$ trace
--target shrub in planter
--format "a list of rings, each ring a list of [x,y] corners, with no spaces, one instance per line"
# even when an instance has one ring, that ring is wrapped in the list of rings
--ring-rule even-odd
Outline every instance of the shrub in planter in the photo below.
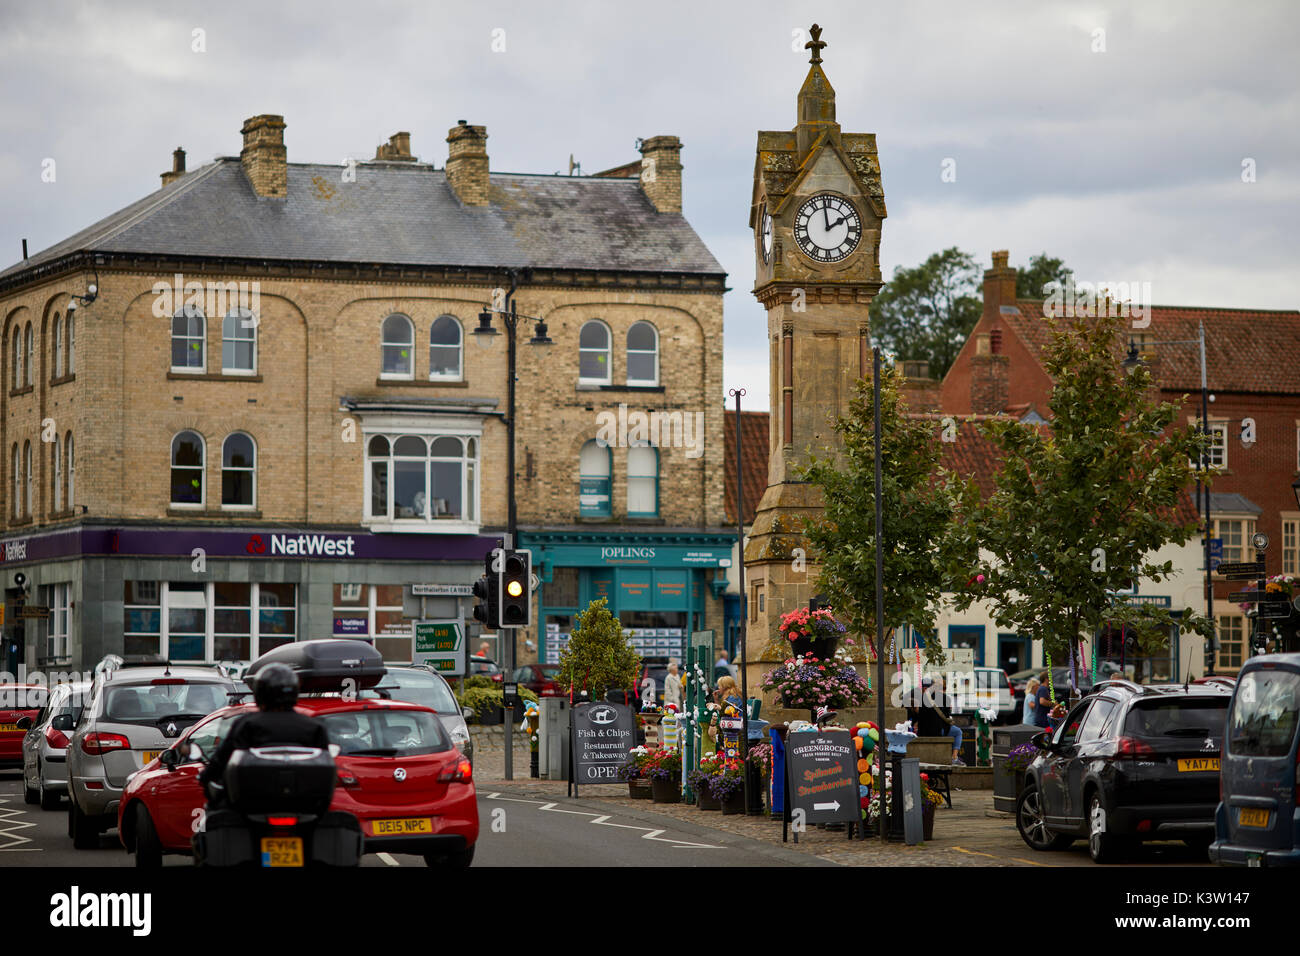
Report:
[[[501,723],[504,718],[504,696],[502,691],[498,686],[467,688],[458,700],[462,708],[470,708],[474,713],[473,722],[488,725]],[[536,702],[537,696],[525,688],[519,687],[520,699]]]
[[[680,751],[659,750],[652,753],[646,772],[651,781],[654,801],[660,803],[677,803],[681,801],[682,762]]]
[[[712,793],[721,805],[724,814],[741,814],[745,813],[743,773],[737,761],[728,761],[721,771],[710,778],[709,785]]]
[[[619,765],[616,771],[617,778],[628,783],[630,799],[652,799],[652,788],[646,775],[653,753],[642,745],[630,751],[627,758]]]

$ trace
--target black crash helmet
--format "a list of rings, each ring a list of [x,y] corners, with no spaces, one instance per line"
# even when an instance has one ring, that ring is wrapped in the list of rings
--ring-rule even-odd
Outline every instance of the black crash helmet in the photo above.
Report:
[[[261,710],[291,710],[299,697],[299,682],[297,674],[285,664],[274,663],[267,666],[255,675],[254,697],[257,705]]]

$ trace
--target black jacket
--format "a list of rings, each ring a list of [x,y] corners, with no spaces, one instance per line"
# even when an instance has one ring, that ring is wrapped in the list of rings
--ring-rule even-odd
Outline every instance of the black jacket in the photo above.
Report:
[[[235,751],[265,746],[288,745],[306,746],[327,749],[330,742],[324,725],[318,720],[292,711],[259,711],[243,715],[234,722],[227,737],[223,740],[200,775],[200,782],[205,785],[210,781],[221,783],[227,763]]]
[[[935,699],[936,707],[924,702],[913,710],[916,731],[918,736],[927,737],[945,736],[951,724],[949,708],[949,702],[946,696],[940,697],[936,694]]]

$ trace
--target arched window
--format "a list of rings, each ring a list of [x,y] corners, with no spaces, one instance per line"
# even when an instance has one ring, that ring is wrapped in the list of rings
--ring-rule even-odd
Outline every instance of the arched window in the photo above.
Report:
[[[256,484],[256,450],[252,438],[246,434],[237,432],[226,437],[223,446],[222,477],[222,506],[227,507],[254,507]]]
[[[53,326],[54,378],[63,377],[64,369],[63,323],[60,314],[56,312],[54,316]]]
[[[66,334],[67,346],[67,374],[72,375],[75,371],[75,316],[69,313],[66,318],[67,336]]]
[[[381,378],[413,378],[413,360],[414,328],[410,319],[406,315],[394,314],[387,317],[382,324],[382,357]]]
[[[202,373],[205,369],[205,348],[206,344],[205,319],[201,309],[192,305],[186,305],[173,316],[172,329],[172,371],[180,373]]]
[[[176,505],[202,505],[204,501],[203,489],[204,481],[204,443],[202,437],[193,431],[182,431],[175,436],[171,445],[171,504]]]
[[[11,389],[16,390],[22,387],[24,378],[23,367],[22,332],[20,327],[15,326],[13,332],[12,350],[13,354],[12,368],[13,372]]]
[[[237,308],[230,311],[223,320],[222,363],[223,374],[251,375],[256,373],[257,351],[257,320],[252,311],[245,308]]]
[[[650,445],[640,445],[627,448],[627,512],[629,516],[642,517],[654,517],[658,515],[658,451]]]
[[[436,319],[431,326],[430,335],[429,376],[430,380],[460,380],[462,376],[463,340],[461,323],[454,317],[447,314]]]
[[[649,322],[639,321],[631,326],[627,334],[627,347],[626,372],[628,385],[655,386],[659,385],[658,350],[658,338],[656,329]]]
[[[608,517],[611,513],[611,455],[609,447],[593,439],[583,445],[580,456],[580,515],[586,517]]]
[[[597,319],[584,324],[580,330],[579,343],[580,351],[579,384],[611,384],[611,337],[609,329],[604,323]]]
[[[67,507],[71,512],[75,507],[75,468],[74,445],[72,433],[70,431],[65,434],[66,475],[67,485]]]
[[[52,509],[56,514],[62,510],[63,490],[62,484],[63,464],[63,456],[61,439],[56,433],[52,448],[53,467],[52,472]]]
[[[28,322],[25,332],[26,350],[26,358],[25,385],[32,386],[34,379],[35,353],[35,343],[32,323]]]
[[[33,468],[31,444],[29,440],[24,445],[23,459],[24,463],[25,485],[25,516],[29,518],[33,515]]]
[[[12,497],[12,506],[13,516],[16,518],[21,516],[21,478],[19,452],[18,444],[14,443],[12,449],[12,480],[13,484]]]

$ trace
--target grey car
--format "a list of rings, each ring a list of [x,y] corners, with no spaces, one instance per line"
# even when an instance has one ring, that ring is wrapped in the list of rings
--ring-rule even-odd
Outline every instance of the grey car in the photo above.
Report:
[[[187,728],[228,703],[234,684],[214,668],[197,666],[123,666],[98,675],[68,746],[69,813],[67,829],[76,849],[96,848],[100,833],[115,826],[119,802],[127,779],[169,748]]]
[[[39,804],[43,810],[55,809],[67,789],[66,755],[68,740],[81,713],[91,685],[89,681],[57,685],[50,691],[45,704],[35,718],[23,718],[31,722],[22,742],[24,798],[27,804]]]
[[[425,706],[436,712],[443,727],[456,747],[473,764],[473,744],[463,711],[446,680],[436,672],[422,665],[400,666],[388,664],[385,674],[376,687],[363,693]]]

